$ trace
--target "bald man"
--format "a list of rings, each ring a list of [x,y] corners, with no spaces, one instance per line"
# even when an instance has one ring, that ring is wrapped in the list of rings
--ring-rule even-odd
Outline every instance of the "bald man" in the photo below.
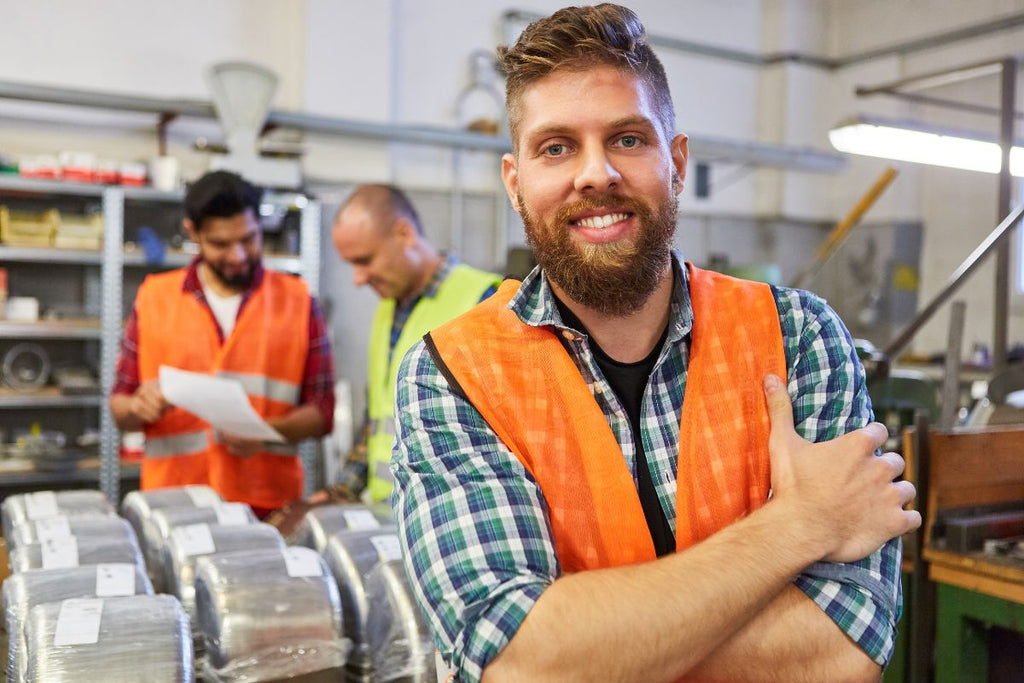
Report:
[[[357,446],[348,457],[339,482],[313,499],[356,500],[366,487],[372,501],[383,501],[391,495],[392,479],[389,467],[394,436],[394,392],[398,367],[406,352],[430,330],[459,315],[495,292],[502,276],[472,268],[437,250],[426,240],[418,214],[407,196],[395,186],[374,184],[359,186],[338,211],[333,228],[333,242],[340,256],[353,267],[353,281],[358,286],[370,285],[381,298],[372,325],[369,348],[368,394],[368,417]]]

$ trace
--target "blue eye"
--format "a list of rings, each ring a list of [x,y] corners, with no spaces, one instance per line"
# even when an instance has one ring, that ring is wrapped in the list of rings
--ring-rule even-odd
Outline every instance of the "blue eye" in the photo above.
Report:
[[[558,143],[547,146],[545,149],[545,154],[552,156],[558,156],[562,155],[565,151],[565,145]]]
[[[639,138],[635,136],[631,135],[627,135],[620,138],[620,143],[623,147],[628,148],[632,148],[637,147],[640,143]]]

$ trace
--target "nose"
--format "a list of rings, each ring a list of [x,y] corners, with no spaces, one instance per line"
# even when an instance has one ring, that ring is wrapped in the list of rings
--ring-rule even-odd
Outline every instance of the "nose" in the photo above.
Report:
[[[227,258],[231,263],[241,263],[246,260],[246,256],[244,246],[239,242],[235,242],[228,247]]]
[[[369,269],[365,266],[357,265],[353,267],[353,281],[356,286],[361,286],[366,285],[369,281]]]
[[[615,188],[621,180],[621,176],[608,154],[603,145],[592,145],[581,151],[578,157],[579,165],[575,180],[575,188],[578,192],[595,191],[605,191]]]

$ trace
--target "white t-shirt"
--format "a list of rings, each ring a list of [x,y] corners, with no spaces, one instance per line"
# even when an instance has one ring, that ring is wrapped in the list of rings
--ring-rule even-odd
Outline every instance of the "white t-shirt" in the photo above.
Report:
[[[233,330],[242,298],[242,292],[231,296],[223,297],[218,295],[203,282],[202,288],[207,301],[221,329],[224,339],[228,338]]]

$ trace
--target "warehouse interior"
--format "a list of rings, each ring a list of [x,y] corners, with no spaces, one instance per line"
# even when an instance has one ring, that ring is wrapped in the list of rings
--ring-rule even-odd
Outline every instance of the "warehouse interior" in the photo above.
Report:
[[[379,296],[358,283],[331,241],[335,214],[357,186],[390,183],[406,191],[422,218],[425,239],[477,269],[523,278],[533,265],[526,234],[501,181],[501,156],[510,151],[504,80],[494,55],[496,46],[514,43],[527,24],[563,6],[547,0],[500,1],[184,0],[173,3],[43,0],[0,7],[0,220],[0,268],[2,385],[0,389],[0,488],[8,550],[26,497],[54,490],[68,510],[107,509],[81,490],[96,489],[129,521],[143,551],[161,532],[150,518],[166,504],[200,507],[195,490],[157,501],[140,495],[138,437],[118,431],[107,404],[126,318],[145,275],[188,263],[194,253],[181,226],[185,188],[209,170],[226,167],[269,189],[262,218],[267,267],[301,275],[324,312],[337,382],[332,434],[301,445],[306,496],[335,481],[368,413],[368,345]],[[1024,398],[1024,276],[1024,241],[1018,233],[1024,194],[1024,0],[731,0],[632,0],[667,73],[679,131],[689,135],[690,155],[673,244],[693,265],[745,278],[806,289],[824,298],[848,327],[866,371],[876,418],[890,430],[886,448],[904,454],[924,524],[904,538],[902,622],[885,681],[1024,680]],[[240,641],[214,648],[195,633],[195,623],[230,619],[232,594],[219,592],[247,567],[211,561],[197,568],[184,537],[172,536],[161,561],[184,589],[163,576],[139,574],[157,593],[185,591],[186,628],[171,639],[205,657],[207,680],[274,680],[288,671],[255,671],[256,678],[231,678],[227,661],[263,628],[243,622]],[[313,548],[334,572],[356,572],[364,612],[371,568],[351,564],[358,552],[378,552],[373,598],[393,602],[403,575],[396,544],[330,540],[333,529],[367,529],[354,520],[310,513],[288,542]],[[433,680],[435,661],[427,633],[427,654],[408,644],[399,662],[360,669],[361,680]],[[924,164],[887,139],[867,154],[850,152],[856,123],[918,131]],[[291,626],[339,630],[322,604],[340,600],[333,586],[306,586]],[[76,677],[71,654],[65,670],[34,661],[7,668],[19,680],[149,680],[129,671],[120,678]],[[937,135],[990,143],[975,164],[965,146],[946,151]],[[215,65],[242,64],[231,93],[218,95]],[[971,541],[958,550],[951,534],[961,514],[971,517]],[[251,546],[225,533],[233,549],[278,547],[254,531]],[[57,209],[66,231],[36,242]],[[408,597],[390,618],[422,621]],[[388,622],[371,647],[389,648],[397,626]],[[388,512],[367,504],[359,520],[388,519]],[[216,522],[219,517],[183,514],[177,525]],[[366,632],[353,637],[358,656],[370,657]],[[31,623],[45,629],[58,615],[43,612]],[[318,666],[340,667],[330,646]],[[165,680],[196,680],[178,669]],[[201,578],[209,610],[197,603]],[[177,608],[153,602],[151,613]],[[8,632],[13,623],[5,584]]]

